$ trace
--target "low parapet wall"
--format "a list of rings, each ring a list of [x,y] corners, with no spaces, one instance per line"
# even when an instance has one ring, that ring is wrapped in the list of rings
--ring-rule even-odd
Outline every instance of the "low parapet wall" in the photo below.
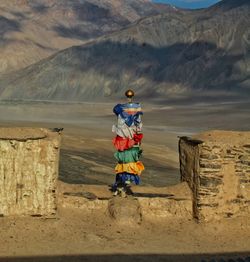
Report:
[[[57,132],[52,132],[46,129],[34,128],[0,128],[0,211],[0,215],[4,216],[11,215],[39,215],[48,216],[56,213],[56,185],[58,176],[58,172],[60,137]]]
[[[210,221],[208,220],[219,219],[226,217],[232,217],[244,215],[250,215],[250,132],[211,131],[199,135],[192,138],[182,137],[179,142],[180,166],[181,177],[182,181],[187,181],[193,193],[193,214],[196,219]]]
[[[220,219],[225,217],[250,216],[250,132],[210,131],[191,138],[182,137],[179,142],[180,164],[181,180],[187,182],[192,192],[193,216],[200,220]],[[57,185],[60,142],[60,135],[47,129],[33,128],[0,128],[0,216],[17,215],[36,215],[49,216],[56,214],[57,204]],[[161,200],[155,199],[159,202],[154,207],[150,199],[139,198],[140,205],[146,210],[143,214],[146,218],[148,211],[153,217],[158,216],[167,217],[177,213],[176,209],[181,210],[185,207],[185,212],[189,215],[189,205],[191,205],[191,199],[179,199],[174,195]],[[179,201],[183,201],[179,204],[185,204],[180,208],[175,204]],[[165,188],[166,192],[169,193],[170,188]],[[162,206],[166,205],[165,210]]]

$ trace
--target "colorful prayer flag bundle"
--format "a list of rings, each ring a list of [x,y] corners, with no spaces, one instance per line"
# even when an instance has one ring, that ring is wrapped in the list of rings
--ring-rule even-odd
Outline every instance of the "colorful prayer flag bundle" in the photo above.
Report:
[[[144,165],[142,163],[139,159],[142,153],[142,151],[140,147],[143,136],[142,131],[142,122],[141,117],[143,114],[140,103],[130,103],[122,104],[118,104],[114,107],[113,111],[117,117],[117,124],[112,126],[112,131],[116,133],[116,137],[112,140],[114,145],[117,150],[114,155],[118,162],[115,168],[116,175],[116,179],[113,188],[115,192],[118,187],[125,187],[132,182],[138,185],[140,182],[140,175],[144,169]]]

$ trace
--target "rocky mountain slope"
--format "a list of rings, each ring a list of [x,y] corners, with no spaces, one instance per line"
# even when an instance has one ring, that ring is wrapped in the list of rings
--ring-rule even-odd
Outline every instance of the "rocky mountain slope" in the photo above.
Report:
[[[175,11],[171,6],[154,4],[149,0],[83,0],[17,0],[0,0],[0,74],[4,72],[8,72],[12,70],[19,69],[38,61],[58,51],[74,45],[79,45],[89,40],[110,32],[118,30],[143,17],[160,13],[169,10]]]
[[[250,94],[250,2],[246,0],[239,0],[237,6],[233,0],[225,0],[208,9],[190,12],[169,12],[143,19],[124,30],[105,36],[81,46],[76,46],[62,51],[25,69],[4,77],[0,81],[0,93],[1,99],[61,100],[78,100],[82,101],[95,100],[103,100],[121,96],[128,87],[133,88],[141,97],[153,99],[174,97],[183,98],[198,96],[209,97],[234,97],[238,95]]]

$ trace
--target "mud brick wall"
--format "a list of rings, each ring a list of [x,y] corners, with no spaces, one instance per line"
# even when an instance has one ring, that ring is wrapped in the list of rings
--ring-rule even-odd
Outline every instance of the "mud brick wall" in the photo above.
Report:
[[[0,128],[0,216],[18,215],[35,215],[49,216],[56,213],[56,186],[58,175],[59,152],[60,142],[60,135],[56,132],[52,132],[46,129],[34,128]]]
[[[211,131],[196,136],[192,138],[184,137],[180,138],[179,145],[181,181],[187,181],[193,193],[193,213],[196,218],[207,221],[211,220],[243,215],[250,216],[250,132]]]

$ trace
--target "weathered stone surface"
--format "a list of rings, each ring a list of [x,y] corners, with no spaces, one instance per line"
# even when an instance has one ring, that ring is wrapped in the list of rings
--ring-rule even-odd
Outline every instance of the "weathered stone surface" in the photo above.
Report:
[[[56,213],[56,185],[58,174],[59,153],[60,141],[60,137],[58,133],[51,132],[47,129],[17,128],[0,128],[0,152],[1,156],[0,161],[0,214],[5,216],[10,215],[51,215]]]
[[[188,182],[193,194],[193,215],[200,220],[209,220],[241,215],[250,215],[250,209],[249,202],[250,200],[250,175],[249,171],[250,159],[250,152],[248,152],[250,143],[250,132],[213,131],[209,131],[196,136],[195,139],[201,139],[203,143],[191,146],[191,137],[186,144],[184,140],[179,142],[180,148],[180,163],[182,180]],[[189,157],[193,161],[186,162]]]
[[[244,149],[238,148],[233,147],[232,150],[232,152],[239,153],[244,153]]]
[[[228,160],[235,159],[235,156],[229,155],[228,155],[224,157],[224,160],[230,159]]]
[[[198,208],[206,206],[204,207],[217,207],[220,205],[218,203],[208,204],[202,204],[204,203],[196,205],[198,206]]]
[[[46,137],[47,136],[46,132],[43,131],[45,130],[38,128],[0,128],[0,140],[7,140],[14,141],[12,140],[21,141],[34,140],[38,139],[42,139]]]
[[[200,184],[201,186],[210,187],[216,187],[224,182],[221,179],[205,177],[200,177]]]
[[[115,197],[110,200],[109,199],[108,210],[111,217],[115,219],[117,223],[122,224],[131,224],[131,225],[140,223],[142,219],[141,208],[139,203],[137,199],[132,197],[123,198],[119,197]]]
[[[196,179],[197,181],[195,181],[196,175],[198,172],[199,165],[198,160],[199,151],[199,147],[195,146],[188,140],[184,140],[180,139],[179,144],[179,153],[182,160],[180,163],[181,176],[181,180],[184,181],[188,182],[190,188],[194,189],[195,186],[198,181],[198,178]],[[187,143],[185,142],[188,141]]]
[[[250,155],[242,155],[239,157],[239,161],[240,160],[242,164],[247,165],[249,165],[250,167]]]
[[[211,175],[215,175],[215,174],[219,176],[218,174],[220,171],[221,170],[208,169],[204,169],[203,172],[205,174],[207,174],[207,176]]]
[[[200,167],[205,168],[216,169],[220,169],[221,167],[221,165],[220,164],[208,163],[202,163],[201,162]]]
[[[73,184],[67,184],[60,181],[58,184],[59,196],[59,206],[70,208],[79,208],[85,213],[90,213],[95,215],[101,213],[110,215],[110,209],[113,213],[112,216],[116,222],[128,225],[137,225],[141,220],[150,222],[161,221],[165,221],[169,219],[192,219],[192,197],[190,189],[186,182],[173,186],[164,187],[136,186],[132,187],[131,190],[133,194],[133,198],[136,198],[138,202],[126,203],[127,199],[122,199],[118,197],[114,197],[107,186],[97,185]],[[118,208],[122,208],[122,212],[116,210],[115,209],[115,205],[124,205],[124,203],[131,204],[130,208],[130,212],[132,212],[132,217],[129,213],[122,216],[123,212],[126,212],[122,206]],[[138,219],[134,220],[133,218],[133,211]],[[140,219],[137,217],[139,212],[141,215]],[[129,219],[124,219],[127,215]],[[158,198],[154,196],[158,194]],[[138,206],[139,202],[139,210],[137,210]],[[91,197],[93,195],[96,197]]]
[[[250,183],[250,179],[246,180],[248,179],[240,179],[240,183],[247,184],[249,184]]]
[[[218,156],[216,155],[214,155],[206,153],[207,154],[202,154],[201,153],[200,158],[205,159],[211,160],[216,159],[218,159]]]
[[[192,219],[192,200],[190,199],[180,199],[180,200],[172,198],[173,199],[161,198],[154,198],[153,200],[148,198],[138,198],[138,200],[140,204],[142,212],[142,218],[148,221],[156,221],[156,219],[175,219],[179,218]]]

